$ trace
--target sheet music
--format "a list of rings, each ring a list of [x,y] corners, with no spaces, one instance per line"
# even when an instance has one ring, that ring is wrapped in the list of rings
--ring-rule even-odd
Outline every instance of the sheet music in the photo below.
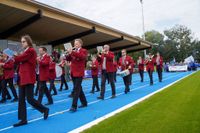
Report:
[[[72,44],[70,43],[65,43],[64,46],[65,50],[70,49],[72,49]]]
[[[100,54],[103,50],[103,46],[97,46],[97,50]]]
[[[7,48],[3,50],[3,53],[10,57],[14,57],[12,56],[16,53],[15,52],[8,48]]]

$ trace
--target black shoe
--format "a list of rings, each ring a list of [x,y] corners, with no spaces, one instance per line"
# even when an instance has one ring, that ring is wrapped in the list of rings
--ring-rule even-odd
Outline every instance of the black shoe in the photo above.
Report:
[[[8,100],[13,99],[10,97],[5,98]]]
[[[94,94],[94,91],[90,91],[90,93]]]
[[[116,97],[115,95],[112,95],[111,98],[112,99]]]
[[[18,100],[18,98],[14,98],[11,102],[17,102]]]
[[[49,114],[49,109],[47,108],[44,113],[44,120],[46,120],[48,118]]]
[[[74,96],[71,94],[69,95],[67,96],[71,98]]]
[[[78,110],[76,108],[72,107],[68,110],[71,112],[76,112]]]
[[[1,101],[0,99],[0,103],[5,103],[6,101],[6,99],[2,99]]]
[[[52,95],[57,95],[57,93],[53,93]]]
[[[44,105],[52,105],[53,103],[54,102],[49,102]]]
[[[97,90],[94,92],[99,92],[101,90]]]
[[[28,124],[27,123],[27,120],[22,120],[20,121],[12,126],[17,127],[24,125]]]
[[[96,98],[99,99],[104,100],[104,97],[100,96]]]
[[[83,105],[81,105],[77,108],[82,108],[87,107],[87,103],[86,105],[81,104]]]
[[[126,95],[128,92],[127,90],[124,91]]]
[[[59,89],[59,91],[62,91],[62,89]]]

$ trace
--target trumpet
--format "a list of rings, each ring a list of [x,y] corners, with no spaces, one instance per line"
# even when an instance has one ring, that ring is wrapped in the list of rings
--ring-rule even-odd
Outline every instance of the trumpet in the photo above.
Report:
[[[64,53],[65,55],[69,55],[70,51],[73,50],[71,51],[76,51],[78,49],[74,47],[70,48],[68,48]]]
[[[154,56],[153,54],[151,57],[147,57],[145,61],[146,62],[151,62]]]

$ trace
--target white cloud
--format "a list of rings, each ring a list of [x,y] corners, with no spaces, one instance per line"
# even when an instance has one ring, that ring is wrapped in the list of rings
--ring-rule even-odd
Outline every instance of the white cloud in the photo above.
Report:
[[[142,34],[142,26],[141,7],[140,0],[82,0],[38,0],[38,1],[72,13],[89,19],[106,25],[122,31],[131,34],[139,36]],[[180,24],[185,25],[193,31],[195,36],[200,39],[200,0],[170,0],[166,1],[156,0],[143,0],[144,6],[145,27],[146,31],[154,29],[155,30],[162,31],[166,29],[170,28],[176,24]]]

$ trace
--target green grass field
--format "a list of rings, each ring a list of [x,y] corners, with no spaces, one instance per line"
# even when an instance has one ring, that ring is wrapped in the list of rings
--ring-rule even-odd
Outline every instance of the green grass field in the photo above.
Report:
[[[101,133],[110,133],[114,132],[120,133],[124,132],[131,133],[135,132],[138,133],[200,133],[200,70],[194,74],[184,79],[173,85],[158,93],[146,100],[118,114],[112,117],[107,119],[100,123],[85,131],[85,133],[92,133],[96,132]]]

